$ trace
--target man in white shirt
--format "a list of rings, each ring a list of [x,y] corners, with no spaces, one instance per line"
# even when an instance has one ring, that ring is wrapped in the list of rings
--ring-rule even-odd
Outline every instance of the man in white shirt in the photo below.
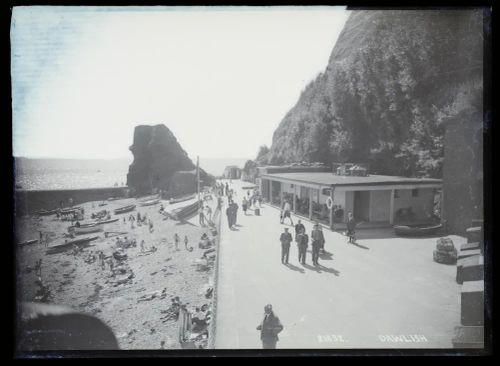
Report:
[[[292,226],[293,226],[293,219],[292,221],[290,210],[291,212],[291,206],[289,202],[287,201],[285,201],[283,208],[283,214],[281,220],[281,224],[283,224],[285,218],[289,218]]]

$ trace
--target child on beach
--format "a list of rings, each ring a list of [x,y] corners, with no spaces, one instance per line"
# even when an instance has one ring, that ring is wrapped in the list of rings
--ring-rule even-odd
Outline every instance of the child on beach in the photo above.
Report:
[[[140,245],[141,251],[142,252],[144,252],[145,248],[145,242],[146,241],[142,240]]]
[[[191,247],[191,250],[187,247],[189,241],[187,235],[185,235],[184,239],[185,249],[189,251],[193,250],[192,249]]]
[[[179,250],[178,246],[180,239],[178,234],[176,233],[175,232],[174,238],[175,246],[176,250]]]
[[[149,230],[151,234],[154,230],[153,225],[153,221],[152,223],[151,219],[149,219]]]

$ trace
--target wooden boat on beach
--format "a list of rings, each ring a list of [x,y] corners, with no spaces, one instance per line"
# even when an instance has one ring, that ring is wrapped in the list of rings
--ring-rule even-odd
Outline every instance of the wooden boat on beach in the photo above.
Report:
[[[72,249],[74,245],[81,246],[86,246],[90,244],[90,242],[99,238],[98,236],[94,236],[92,237],[82,238],[74,240],[63,242],[65,243],[55,245],[48,248],[46,252],[46,254],[53,254],[62,252],[68,250]]]
[[[41,210],[36,213],[37,215],[42,216],[46,216],[53,215],[59,212],[59,209],[54,209],[52,210]]]
[[[23,246],[30,245],[38,243],[38,239],[32,239],[34,240],[29,240],[19,243],[20,246]]]
[[[194,214],[198,211],[198,201],[183,207],[172,210],[169,214],[169,216],[175,220],[182,220],[193,215]]]
[[[91,223],[93,224],[88,224],[77,226],[72,226],[72,231],[76,234],[82,234],[98,232],[103,231],[103,226],[98,223]]]
[[[114,210],[114,214],[120,214],[129,212],[135,210],[136,206],[137,205],[126,205],[128,206],[121,207]]]
[[[169,201],[170,204],[173,204],[182,202],[190,200],[195,198],[196,196],[196,194],[192,194],[188,195],[176,198],[171,198]]]
[[[98,224],[106,224],[116,222],[120,220],[117,218],[114,219],[109,219],[100,221],[96,221],[93,223]]]
[[[422,224],[418,225],[394,225],[395,234],[399,236],[407,236],[416,237],[432,235],[437,233],[443,228],[443,224]]]
[[[157,199],[152,199],[144,201],[139,202],[139,205],[142,206],[150,206],[155,205],[159,203],[160,203],[160,199],[156,198]]]

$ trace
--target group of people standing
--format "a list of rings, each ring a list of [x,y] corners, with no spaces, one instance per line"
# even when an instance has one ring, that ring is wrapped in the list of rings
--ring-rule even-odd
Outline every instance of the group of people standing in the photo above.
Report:
[[[312,260],[313,265],[319,265],[319,256],[321,252],[325,253],[324,247],[325,241],[321,226],[316,222],[313,229],[311,232]],[[298,249],[298,261],[302,264],[306,264],[306,255],[309,242],[309,237],[306,232],[304,225],[303,225],[300,219],[295,227],[295,239]],[[282,245],[281,258],[282,264],[288,264],[289,258],[290,247],[293,240],[292,236],[286,227],[280,237],[281,247]]]

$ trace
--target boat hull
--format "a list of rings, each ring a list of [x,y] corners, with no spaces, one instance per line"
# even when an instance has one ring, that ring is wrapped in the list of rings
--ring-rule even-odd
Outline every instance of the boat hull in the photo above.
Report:
[[[81,246],[85,246],[90,244],[90,242],[99,238],[98,236],[93,236],[95,237],[91,237],[73,240],[68,242],[53,246],[49,247],[46,252],[46,254],[53,254],[63,252],[71,249],[74,245]]]
[[[135,205],[131,205],[129,206],[128,206],[116,209],[114,211],[115,214],[120,214],[130,212],[134,210],[135,210],[136,206]]]
[[[155,205],[161,202],[160,201],[159,199],[155,199],[153,200],[152,200],[140,202],[139,203],[140,206],[150,206]]]
[[[439,225],[435,225],[423,227],[414,227],[410,226],[398,225],[394,226],[395,234],[399,236],[408,236],[412,237],[427,236],[435,234],[440,231],[443,227],[440,223]]]

